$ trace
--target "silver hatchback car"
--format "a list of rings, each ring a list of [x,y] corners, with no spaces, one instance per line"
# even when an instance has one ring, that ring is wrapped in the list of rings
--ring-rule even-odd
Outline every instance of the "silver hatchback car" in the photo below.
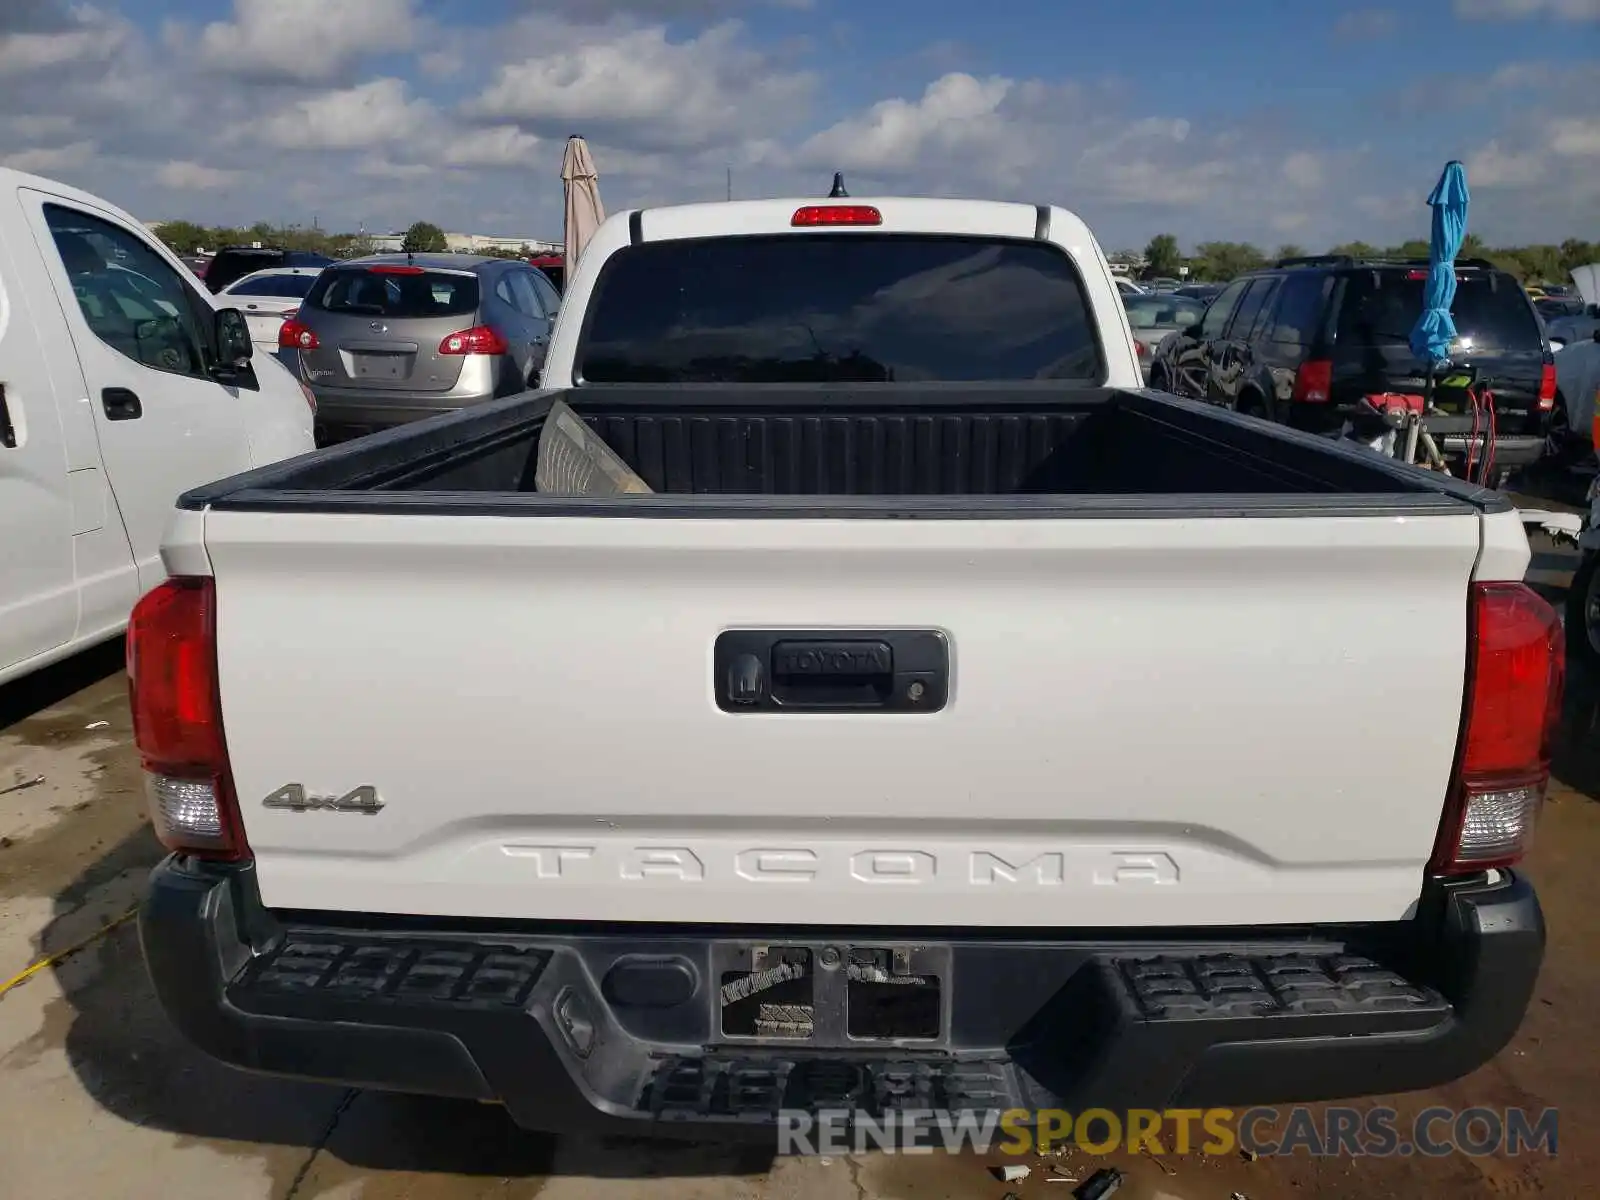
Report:
[[[404,423],[513,393],[537,384],[560,299],[541,272],[521,261],[452,254],[398,254],[349,260],[326,268],[297,311],[280,329],[279,345],[316,397],[319,425],[326,436],[339,437]]]

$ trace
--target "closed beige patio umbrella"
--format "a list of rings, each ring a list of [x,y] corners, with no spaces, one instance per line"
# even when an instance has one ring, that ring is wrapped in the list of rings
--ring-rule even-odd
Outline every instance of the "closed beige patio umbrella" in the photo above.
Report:
[[[586,142],[579,135],[572,135],[567,142],[562,169],[565,197],[564,252],[563,272],[566,279],[571,280],[581,252],[604,219],[604,210],[599,193],[596,170]]]

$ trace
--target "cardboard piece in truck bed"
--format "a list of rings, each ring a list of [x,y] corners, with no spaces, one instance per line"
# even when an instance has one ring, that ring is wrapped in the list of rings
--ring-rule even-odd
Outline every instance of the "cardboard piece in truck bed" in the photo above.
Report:
[[[539,442],[535,481],[537,492],[558,495],[601,496],[652,492],[651,488],[610,449],[564,401],[556,400],[544,422]]]

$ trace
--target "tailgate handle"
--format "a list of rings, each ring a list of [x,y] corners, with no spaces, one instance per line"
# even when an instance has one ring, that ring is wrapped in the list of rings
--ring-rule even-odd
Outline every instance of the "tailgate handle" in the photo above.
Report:
[[[937,631],[851,631],[846,636],[836,631],[751,631],[730,631],[718,637],[714,652],[715,692],[719,707],[728,712],[936,712],[945,706],[948,690],[948,651],[945,636]]]

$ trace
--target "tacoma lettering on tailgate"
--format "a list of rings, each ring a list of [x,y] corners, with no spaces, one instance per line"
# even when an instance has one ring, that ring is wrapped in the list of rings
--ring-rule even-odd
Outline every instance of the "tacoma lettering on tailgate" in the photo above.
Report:
[[[1050,888],[1066,885],[1070,877],[1097,886],[1177,884],[1181,873],[1172,856],[1161,851],[1119,851],[1085,848],[1069,856],[1065,851],[947,851],[943,857],[927,850],[816,850],[807,848],[771,847],[719,852],[708,863],[705,851],[669,845],[619,847],[590,844],[546,845],[511,843],[501,846],[505,856],[532,861],[533,876],[539,880],[592,882],[613,878],[626,881],[701,883],[709,877],[731,877],[757,884],[813,884],[826,874],[870,885],[912,887],[940,882],[982,887]]]

